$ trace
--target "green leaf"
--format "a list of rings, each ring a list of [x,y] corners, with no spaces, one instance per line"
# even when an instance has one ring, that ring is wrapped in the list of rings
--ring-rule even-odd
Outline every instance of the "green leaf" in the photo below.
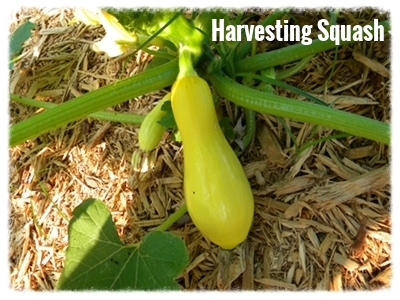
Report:
[[[235,137],[235,133],[233,128],[228,117],[222,117],[219,122],[221,128],[224,133],[224,134],[228,140],[233,140]]]
[[[109,210],[102,201],[94,199],[87,199],[75,208],[73,217],[69,225],[69,245],[66,251],[65,265],[57,285],[57,290],[178,290],[179,286],[174,279],[181,273],[188,263],[188,254],[182,239],[168,232],[155,231],[147,234],[139,244],[131,245],[123,245],[119,238]]]
[[[171,101],[166,101],[162,106],[161,110],[167,112],[167,114],[162,117],[158,122],[161,125],[166,128],[177,129],[176,121],[175,121],[172,109]]]
[[[12,60],[20,53],[22,49],[22,45],[31,35],[31,31],[36,25],[36,24],[29,21],[26,21],[26,22],[19,26],[10,37],[9,51],[10,61],[11,61],[9,67],[12,68],[13,64]]]
[[[163,48],[158,49],[160,50],[154,51],[154,54],[152,60],[146,65],[145,70],[149,70],[162,65],[170,61],[169,57],[166,56],[169,55],[167,50],[165,47]]]

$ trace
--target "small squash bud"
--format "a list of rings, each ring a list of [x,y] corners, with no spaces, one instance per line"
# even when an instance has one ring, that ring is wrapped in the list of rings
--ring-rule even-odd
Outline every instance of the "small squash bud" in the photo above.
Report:
[[[165,129],[162,125],[158,123],[162,117],[166,115],[166,112],[162,110],[162,106],[166,101],[171,99],[171,94],[169,93],[164,96],[150,112],[145,118],[141,124],[138,136],[139,144],[140,149],[144,151],[151,151],[157,146],[161,139],[164,133]]]

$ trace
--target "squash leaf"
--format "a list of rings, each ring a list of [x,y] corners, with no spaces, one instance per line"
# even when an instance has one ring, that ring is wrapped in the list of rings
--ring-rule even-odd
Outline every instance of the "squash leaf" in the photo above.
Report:
[[[235,134],[234,129],[231,124],[229,117],[222,117],[219,122],[221,128],[224,134],[229,141],[233,140],[235,138]]]
[[[181,273],[188,263],[188,254],[182,239],[168,232],[155,231],[147,234],[139,244],[131,245],[124,245],[119,238],[110,213],[106,206],[102,201],[94,199],[87,199],[74,209],[74,215],[69,225],[69,243],[66,253],[65,265],[57,285],[57,290],[178,290],[179,286],[174,279]]]
[[[173,113],[171,101],[166,101],[162,106],[161,110],[166,112],[166,114],[157,122],[161,125],[166,128],[177,129],[177,127],[175,119]]]

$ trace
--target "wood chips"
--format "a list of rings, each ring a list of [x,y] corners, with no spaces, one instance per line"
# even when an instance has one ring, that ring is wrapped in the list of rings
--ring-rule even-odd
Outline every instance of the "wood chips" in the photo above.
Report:
[[[264,114],[257,114],[257,132],[252,144],[240,158],[252,187],[256,205],[253,226],[246,242],[232,252],[224,251],[204,238],[186,215],[169,229],[182,238],[187,246],[190,258],[189,265],[177,279],[184,290],[331,290],[374,290],[391,287],[391,203],[389,147],[358,137],[325,140],[298,151],[304,144],[336,134],[334,130]],[[86,198],[101,198],[111,211],[122,241],[126,243],[137,242],[149,229],[160,224],[183,203],[183,161],[181,143],[172,142],[168,132],[150,157],[143,157],[143,164],[135,170],[131,164],[131,155],[138,150],[137,126],[88,119],[75,122],[9,149],[10,160],[9,173],[9,230],[10,288],[17,290],[53,290],[63,268],[68,239],[67,227],[74,208]],[[90,44],[105,35],[102,27],[88,27],[81,24],[69,25],[72,16],[71,9],[47,9],[21,8],[13,17],[10,32],[28,19],[38,24],[32,36],[24,45],[23,58],[16,63],[10,75],[10,92],[45,101],[60,103],[141,71],[151,59],[150,55],[140,51],[134,58],[120,57],[111,59],[90,50]],[[286,81],[329,102],[341,97],[341,102],[334,103],[338,108],[390,123],[390,36],[383,42],[358,43],[340,48],[334,63],[335,51],[328,51],[315,56],[303,70]],[[167,91],[158,91],[112,107],[117,111],[147,113]],[[14,124],[43,110],[10,102],[10,122]],[[381,13],[361,10],[343,13],[348,22],[361,23],[370,18],[379,17]],[[278,87],[277,92],[284,96],[302,99]],[[240,114],[231,116],[235,125]]]

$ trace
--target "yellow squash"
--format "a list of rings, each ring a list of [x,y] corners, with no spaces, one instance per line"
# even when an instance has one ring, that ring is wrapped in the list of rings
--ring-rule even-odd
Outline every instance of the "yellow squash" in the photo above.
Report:
[[[178,77],[172,88],[171,100],[175,119],[182,137],[184,156],[184,191],[188,211],[195,225],[203,235],[216,244],[225,249],[233,249],[246,239],[252,223],[254,211],[254,202],[251,189],[242,167],[237,157],[227,141],[219,125],[210,89],[206,81],[198,76],[188,76]]]

